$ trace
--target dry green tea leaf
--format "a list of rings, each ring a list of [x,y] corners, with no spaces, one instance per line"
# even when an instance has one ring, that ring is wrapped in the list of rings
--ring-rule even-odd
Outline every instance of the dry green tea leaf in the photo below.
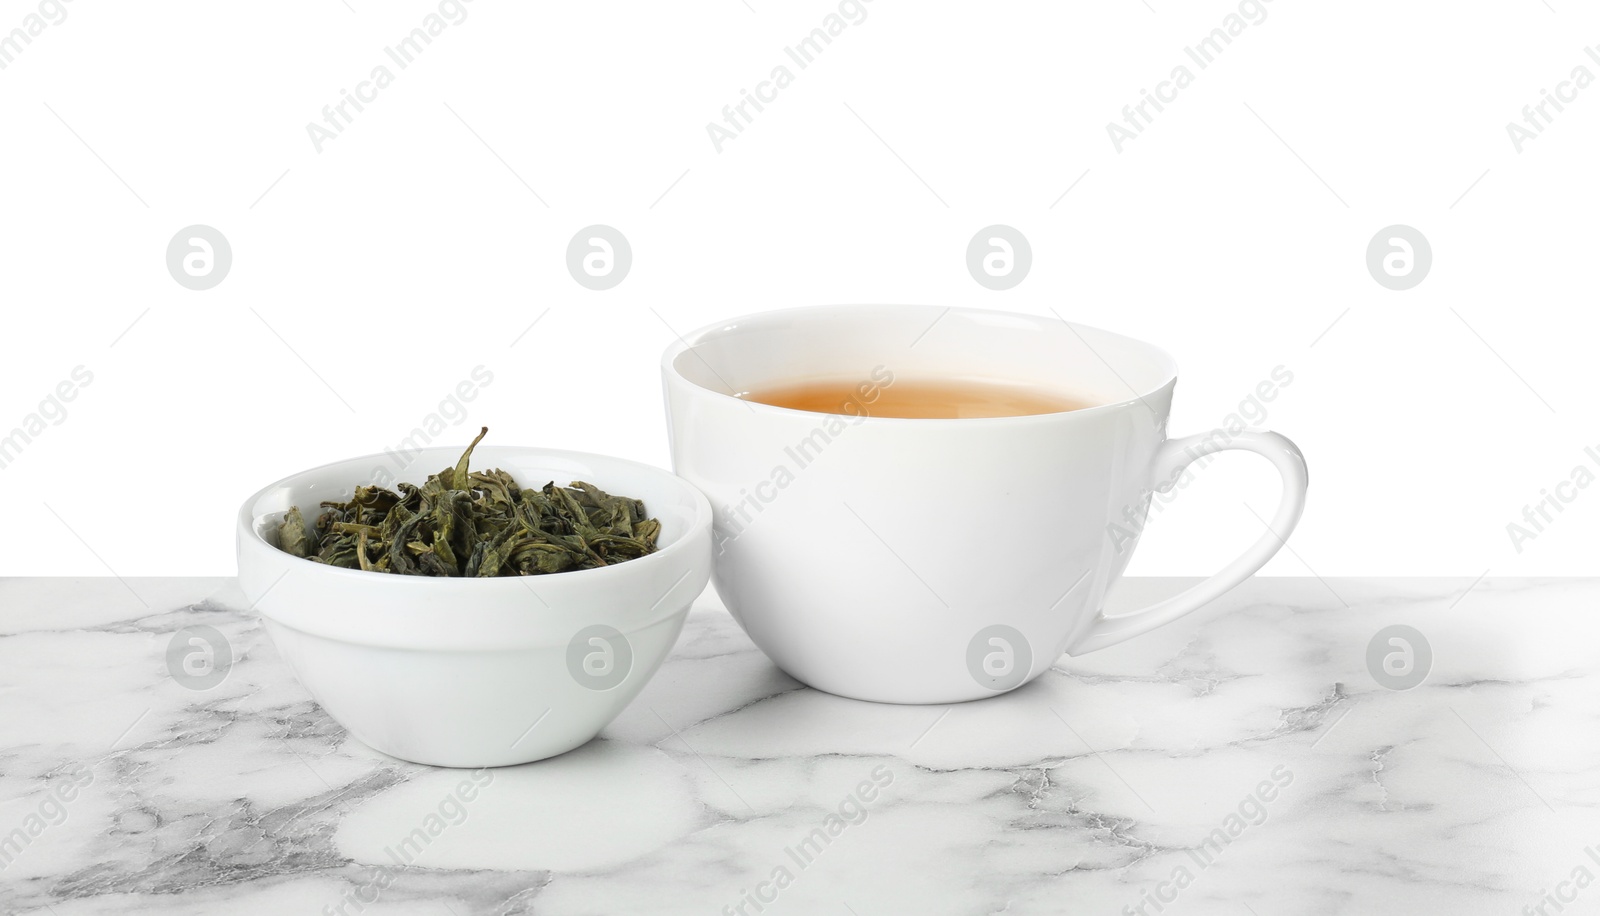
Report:
[[[281,549],[295,556],[303,558],[307,557],[311,547],[311,540],[303,516],[298,507],[291,507],[279,529],[279,541]]]
[[[648,516],[641,500],[611,495],[586,482],[576,481],[566,488],[551,482],[536,490],[524,489],[503,470],[470,472],[470,454],[489,432],[485,426],[454,466],[429,477],[422,486],[399,482],[394,492],[377,486],[359,487],[347,502],[325,501],[314,526],[308,525],[298,506],[290,510],[279,528],[279,545],[285,552],[332,566],[405,575],[475,577],[532,575],[611,565],[655,552],[661,524]]]

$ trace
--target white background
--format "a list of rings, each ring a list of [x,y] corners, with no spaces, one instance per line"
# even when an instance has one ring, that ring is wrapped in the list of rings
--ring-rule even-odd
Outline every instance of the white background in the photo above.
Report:
[[[232,515],[248,492],[301,468],[398,444],[477,365],[495,376],[445,442],[464,444],[482,423],[498,444],[543,444],[668,463],[656,359],[675,333],[753,310],[814,303],[923,302],[1061,315],[1152,341],[1174,352],[1183,369],[1171,432],[1212,429],[1279,364],[1294,373],[1263,425],[1294,437],[1308,457],[1313,489],[1301,528],[1268,574],[1595,574],[1600,485],[1581,492],[1541,535],[1515,549],[1505,527],[1600,446],[1595,394],[1598,85],[1582,91],[1538,138],[1516,151],[1505,127],[1581,64],[1600,76],[1584,45],[1600,45],[1600,14],[1572,0],[1517,0],[1475,5],[1277,0],[1204,71],[1182,54],[1239,6],[1229,2],[941,3],[877,0],[804,71],[782,53],[839,7],[829,2],[530,4],[477,0],[404,71],[382,53],[439,7],[434,2],[118,3],[78,0],[0,72],[4,342],[0,434],[21,420],[78,365],[94,373],[67,413],[1,471],[0,572],[25,574],[231,574]],[[1277,488],[1258,458],[1226,456],[1158,517],[1130,573],[1208,574],[1258,535]],[[966,274],[964,248],[977,229],[1011,224],[1031,239],[1035,265],[1016,289],[990,292]],[[568,239],[594,222],[618,227],[633,244],[633,271],[611,291],[584,290],[565,271]],[[1364,266],[1368,240],[1395,222],[1418,227],[1433,244],[1432,273],[1409,292],[1381,288]],[[214,225],[233,245],[232,273],[208,292],[182,289],[165,269],[165,247],[180,227]],[[1119,154],[1105,128],[1180,63],[1195,81]],[[719,153],[705,127],[781,63],[796,79]],[[319,154],[305,127],[382,63],[395,79]],[[0,33],[21,25],[38,3],[4,0]]]

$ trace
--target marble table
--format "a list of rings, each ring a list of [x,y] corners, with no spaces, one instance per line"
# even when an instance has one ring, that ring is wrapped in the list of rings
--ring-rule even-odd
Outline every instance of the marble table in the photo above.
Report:
[[[20,579],[0,582],[0,901],[5,913],[589,914],[594,913],[878,914],[1213,913],[1600,913],[1600,633],[1600,581],[1256,579],[1188,619],[1122,646],[1068,660],[1020,692],[954,707],[893,707],[845,700],[802,687],[766,661],[707,592],[657,678],[600,738],[565,756],[527,766],[475,772],[424,768],[385,757],[346,737],[297,684],[229,580]],[[197,691],[169,676],[165,653],[179,629],[197,623],[223,632],[235,657],[222,683]],[[1180,580],[1128,580],[1116,600],[1131,607],[1182,587]],[[1390,625],[1412,626],[1412,667],[1384,640],[1369,664],[1369,642]]]

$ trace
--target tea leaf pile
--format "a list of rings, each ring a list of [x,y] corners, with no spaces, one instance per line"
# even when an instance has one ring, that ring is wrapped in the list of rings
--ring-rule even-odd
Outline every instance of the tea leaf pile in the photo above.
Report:
[[[472,451],[488,432],[486,426],[454,466],[429,477],[421,487],[399,482],[396,492],[376,486],[358,487],[348,502],[325,501],[313,527],[296,506],[290,510],[279,528],[279,548],[293,555],[337,567],[420,576],[477,577],[532,575],[606,566],[649,554],[656,549],[661,523],[647,517],[641,500],[613,496],[581,480],[561,488],[550,482],[540,489],[523,489],[505,471],[468,472]]]

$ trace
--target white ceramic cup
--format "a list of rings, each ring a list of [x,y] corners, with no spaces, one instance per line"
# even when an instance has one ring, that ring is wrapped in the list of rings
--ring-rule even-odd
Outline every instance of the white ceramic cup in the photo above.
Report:
[[[1307,484],[1305,461],[1293,443],[1277,433],[1221,430],[1174,440],[1165,435],[1177,366],[1160,348],[1119,335],[1054,319],[973,309],[862,305],[779,310],[720,322],[684,337],[664,353],[662,364],[674,469],[710,497],[714,518],[714,583],[723,601],[752,640],[783,670],[812,687],[852,698],[893,703],[946,703],[986,697],[1021,686],[1046,671],[1063,653],[1079,654],[1112,645],[1188,614],[1248,578],[1278,550],[1301,516]],[[1282,478],[1282,497],[1266,532],[1221,572],[1177,596],[1136,612],[1105,617],[1103,599],[1127,567],[1154,490],[1169,491],[1196,459],[1226,448],[1255,452],[1270,460]],[[841,404],[842,414],[814,413],[755,403],[735,396],[781,383],[821,379],[847,381],[862,404],[896,380],[993,380],[1034,385],[1083,398],[1098,406],[1067,412],[1000,418],[907,419],[861,416],[859,404]]]

